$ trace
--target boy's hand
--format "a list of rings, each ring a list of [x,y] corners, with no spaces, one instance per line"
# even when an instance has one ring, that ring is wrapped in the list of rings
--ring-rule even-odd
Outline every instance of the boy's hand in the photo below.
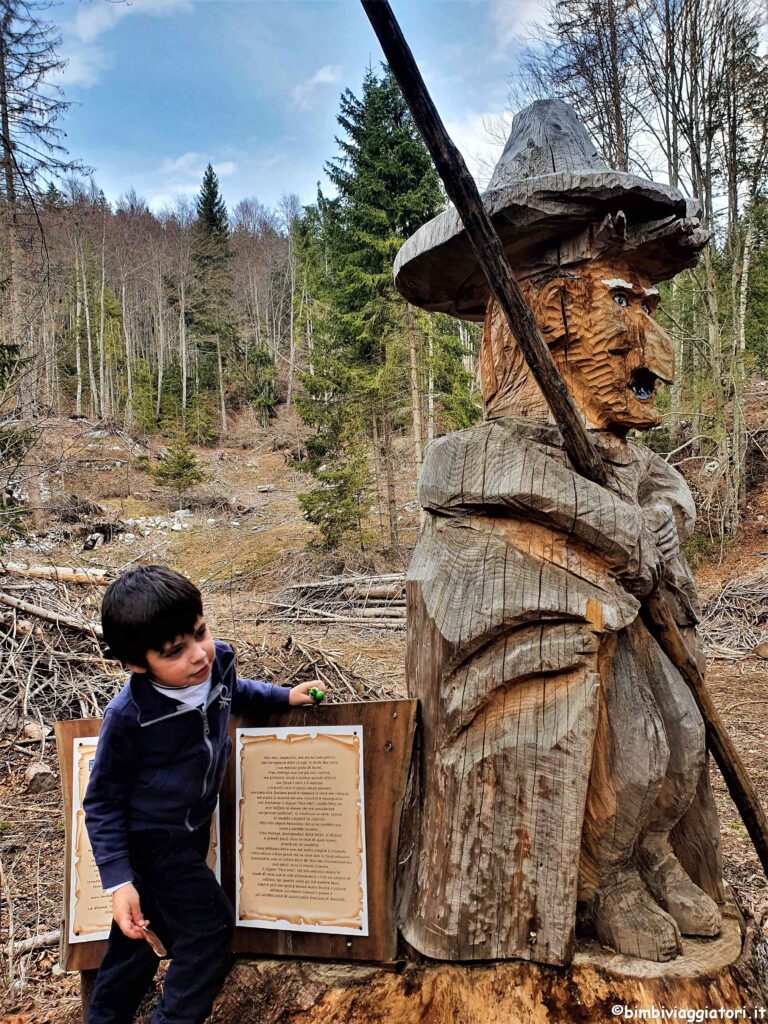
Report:
[[[309,705],[319,703],[308,692],[315,687],[325,690],[325,684],[318,680],[311,680],[297,685],[291,688],[289,695],[289,705],[294,706]]]
[[[133,884],[128,883],[117,890],[112,895],[112,911],[114,919],[125,936],[132,939],[143,939],[145,934],[141,929],[149,924],[141,912],[139,895]]]

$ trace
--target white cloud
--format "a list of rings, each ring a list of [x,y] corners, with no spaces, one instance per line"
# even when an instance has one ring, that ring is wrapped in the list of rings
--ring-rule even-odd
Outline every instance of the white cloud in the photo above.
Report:
[[[237,165],[233,160],[222,161],[211,160],[198,152],[190,151],[175,158],[165,158],[158,169],[161,174],[172,177],[176,175],[180,176],[199,175],[201,180],[206,166],[210,161],[218,177],[225,177],[233,174],[237,169]]]
[[[198,195],[206,166],[210,161],[219,179],[234,175],[238,169],[238,163],[233,160],[224,160],[218,161],[196,151],[188,151],[176,157],[166,157],[151,175],[152,185],[144,186],[150,194],[149,207],[156,212],[173,206],[178,198],[190,198]]]
[[[316,101],[315,92],[319,86],[338,83],[341,81],[342,70],[340,65],[325,65],[317,70],[311,77],[297,84],[293,89],[291,94],[293,105],[303,110],[310,110]]]
[[[111,28],[126,16],[134,14],[145,14],[151,16],[165,16],[176,13],[189,11],[193,8],[191,0],[132,0],[128,2],[116,3],[109,0],[91,0],[93,1],[80,7],[70,27],[76,36],[84,43],[91,43],[100,35]]]
[[[446,121],[446,128],[450,136],[463,155],[469,169],[481,188],[485,187],[500,156],[508,135],[510,118],[487,112],[469,112],[459,119]]]
[[[108,54],[96,47],[75,46],[69,48],[66,54],[67,65],[55,76],[56,84],[64,87],[69,86],[89,88],[97,83],[102,72],[111,66],[111,59]]]
[[[189,173],[203,168],[203,156],[199,153],[190,151],[176,158],[166,158],[162,163],[159,169],[161,173],[166,174]]]
[[[187,181],[172,184],[166,187],[162,192],[153,194],[148,201],[149,208],[155,212],[174,207],[177,199],[190,199],[197,196],[200,190],[200,182]]]
[[[546,20],[546,14],[541,0],[490,0],[490,14],[492,23],[497,36],[498,49],[503,49],[510,45],[513,41],[518,40],[537,22],[542,22]]]
[[[116,24],[129,15],[164,16],[193,11],[193,0],[126,0],[122,3],[111,0],[90,0],[80,3],[73,19],[63,27],[62,55],[69,63],[56,77],[58,85],[90,88],[100,80],[102,72],[111,66],[112,61],[108,52],[96,43],[99,36],[113,28]]]

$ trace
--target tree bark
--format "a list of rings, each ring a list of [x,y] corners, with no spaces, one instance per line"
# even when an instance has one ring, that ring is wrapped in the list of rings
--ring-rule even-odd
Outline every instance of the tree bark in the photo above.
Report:
[[[0,125],[2,129],[1,151],[5,182],[9,240],[7,275],[8,279],[11,317],[11,344],[21,344],[21,319],[18,276],[19,270],[18,229],[18,214],[16,196],[14,159],[11,145],[10,122],[7,87],[8,81],[8,71],[6,65],[5,37],[13,16],[13,8],[6,7],[0,27]]]
[[[386,483],[390,546],[393,551],[399,550],[399,542],[397,520],[397,512],[394,467],[394,457],[391,428],[390,415],[387,402],[385,398],[382,402],[381,456],[384,464]]]
[[[760,937],[759,926],[751,922],[742,948],[738,921],[732,912],[727,921],[727,935],[719,943],[718,956],[704,943],[686,940],[684,954],[673,965],[654,965],[612,955],[591,942],[579,947],[575,963],[564,969],[514,961],[478,965],[414,963],[381,966],[282,960],[237,961],[215,1004],[212,1018],[219,1024],[239,1024],[244,1020],[298,1024],[419,1024],[529,1024],[534,1018],[566,1024],[618,1019],[614,1006],[651,1011],[651,1007],[683,1007],[689,1010],[763,1007],[768,996],[768,980],[760,958],[765,955],[766,939]]]
[[[216,347],[220,404],[221,424],[221,431],[223,436],[226,436],[228,432],[225,391],[224,384],[223,365],[220,336],[216,335]]]
[[[81,304],[79,282],[77,274],[77,263],[76,266],[76,307],[74,331],[75,337],[76,373],[76,416],[82,416],[82,395],[83,387],[81,357],[81,339],[80,335],[81,323]]]
[[[105,336],[105,305],[106,271],[105,263],[106,255],[106,215],[103,211],[101,258],[98,347],[99,357],[99,377],[100,413],[102,417],[109,415],[107,400],[106,371]]]
[[[179,325],[180,355],[182,379],[182,413],[186,410],[187,404],[188,382],[188,367],[187,344],[186,317],[186,294],[185,283],[183,279],[180,281],[179,298]]]
[[[744,399],[743,394],[745,379],[746,325],[748,291],[754,233],[754,219],[750,212],[747,222],[747,228],[743,245],[741,275],[735,321],[737,326],[734,349],[733,366],[734,395],[733,400],[734,411],[732,440],[734,467],[734,482],[737,499],[737,521],[746,503],[746,461],[747,431],[744,413]]]
[[[406,303],[405,317],[409,351],[409,368],[411,399],[416,474],[417,481],[423,461],[423,438],[421,404],[421,396],[418,381],[416,342],[416,333],[413,312],[410,305]]]
[[[84,252],[81,245],[80,255],[81,259],[82,286],[86,328],[87,356],[90,393],[90,405],[92,415],[98,415],[101,405],[95,374],[93,351],[93,342],[91,326],[90,305]]]
[[[127,397],[125,413],[125,422],[127,427],[131,427],[133,420],[133,390],[132,367],[132,355],[128,325],[128,313],[126,301],[126,288],[125,281],[123,278],[121,289],[122,320],[125,351]]]

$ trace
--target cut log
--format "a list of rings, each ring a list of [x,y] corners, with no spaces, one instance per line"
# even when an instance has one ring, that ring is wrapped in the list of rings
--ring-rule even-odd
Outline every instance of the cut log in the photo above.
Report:
[[[359,966],[301,961],[237,961],[216,1003],[213,1018],[219,1024],[233,1024],[245,1020],[285,1024],[420,1024],[529,1024],[533,1021],[556,1021],[561,1024],[630,1019],[613,1008],[626,1007],[631,1011],[655,1008],[747,1010],[765,1006],[768,991],[765,958],[768,942],[753,922],[742,950],[738,915],[732,907],[721,936],[715,943],[685,939],[683,955],[671,963],[656,964],[614,955],[594,944],[579,946],[573,964],[565,969],[515,961],[477,965],[432,963],[383,966]]]
[[[11,562],[1,562],[0,571],[30,578],[59,581],[65,583],[78,583],[108,586],[114,577],[114,572],[106,570],[76,567],[65,567],[49,565],[27,565]]]
[[[48,792],[57,788],[58,784],[58,780],[52,770],[43,762],[36,762],[29,765],[24,774],[26,792],[30,794],[38,794]]]
[[[391,599],[395,599],[404,597],[405,589],[405,582],[404,581],[389,585],[374,585],[368,586],[361,584],[350,586],[344,589],[342,597],[357,597]]]

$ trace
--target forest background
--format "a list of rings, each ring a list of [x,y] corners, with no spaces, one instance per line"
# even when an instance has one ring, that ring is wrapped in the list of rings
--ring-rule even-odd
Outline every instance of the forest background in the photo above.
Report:
[[[420,526],[415,482],[430,439],[482,418],[476,371],[480,327],[411,308],[393,291],[392,262],[403,241],[445,205],[443,191],[386,66],[363,66],[339,97],[336,157],[318,171],[317,201],[305,206],[289,194],[272,209],[253,196],[228,206],[213,168],[206,169],[196,198],[157,212],[128,186],[119,201],[108,203],[93,173],[62,147],[67,99],[53,84],[61,65],[55,7],[35,0],[0,0],[0,771],[0,1014],[17,1024],[66,1024],[80,1018],[76,980],[60,976],[55,949],[60,921],[63,836],[52,721],[97,716],[124,680],[119,667],[103,659],[95,627],[104,584],[129,565],[151,561],[170,563],[200,583],[214,634],[235,641],[244,674],[280,682],[322,678],[332,701],[404,695],[404,569]],[[765,5],[754,0],[544,0],[541,23],[509,78],[509,109],[486,129],[501,151],[512,114],[536,97],[560,96],[573,105],[611,166],[648,176],[663,161],[663,179],[700,200],[713,241],[698,267],[663,285],[659,319],[672,335],[677,363],[676,384],[659,392],[663,425],[639,438],[683,471],[696,496],[699,526],[688,546],[704,601],[701,634],[709,652],[708,685],[761,793],[768,790],[768,737],[766,727],[768,468],[768,112]],[[714,772],[727,878],[746,913],[756,913],[768,897],[764,877],[721,779]]]
[[[410,308],[392,288],[391,263],[404,240],[445,205],[443,191],[387,67],[368,67],[357,90],[345,89],[340,97],[338,155],[326,165],[315,204],[303,207],[289,195],[273,210],[248,197],[228,211],[210,164],[197,197],[156,214],[130,189],[112,206],[91,176],[63,148],[57,121],[68,105],[51,78],[60,65],[57,33],[48,4],[9,0],[0,7],[0,230],[0,456],[3,478],[0,536],[8,540],[26,530],[47,471],[39,441],[51,417],[89,417],[168,444],[161,481],[185,491],[197,479],[193,445],[213,445],[228,435],[233,417],[248,407],[266,424],[279,408],[297,410],[307,429],[293,456],[309,476],[301,504],[322,545],[400,548],[395,440],[405,438],[411,475],[417,477],[425,445],[437,434],[467,426],[482,415],[477,385],[478,327]],[[664,153],[669,183],[700,199],[713,240],[700,265],[664,287],[659,317],[674,338],[677,382],[658,399],[665,413],[663,427],[642,438],[684,470],[699,498],[701,543],[723,544],[739,527],[750,469],[763,461],[763,425],[748,424],[743,401],[768,362],[768,101],[763,7],[749,0],[574,0],[566,5],[551,1],[510,84],[510,113],[535,97],[559,96],[573,104],[611,166],[649,176],[649,154]],[[508,116],[487,129],[503,135]]]

